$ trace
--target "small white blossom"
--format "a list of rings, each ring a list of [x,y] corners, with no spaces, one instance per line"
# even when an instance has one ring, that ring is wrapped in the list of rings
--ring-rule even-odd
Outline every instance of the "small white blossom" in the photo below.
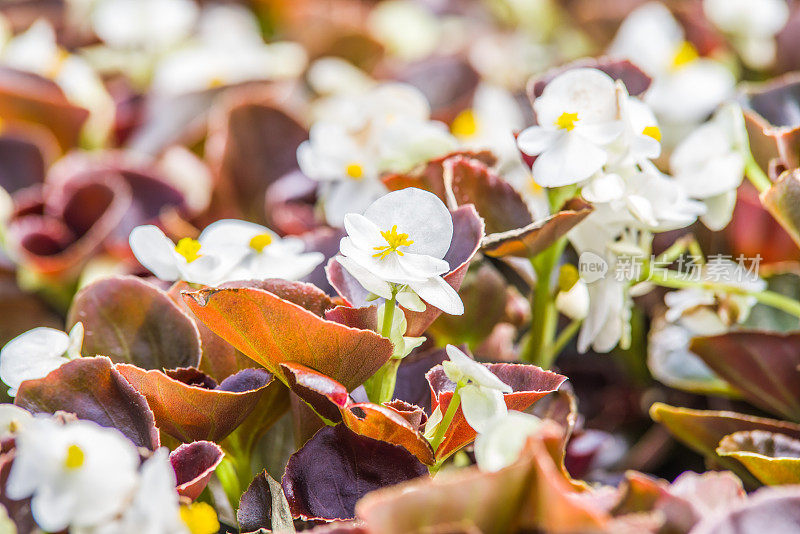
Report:
[[[16,452],[5,490],[7,498],[18,500],[32,496],[31,509],[35,521],[44,531],[57,532],[72,526],[79,528],[92,526],[112,519],[123,509],[136,484],[139,456],[135,446],[116,429],[104,428],[88,421],[76,421],[62,425],[48,417],[37,417],[27,423],[16,436]]]
[[[32,418],[31,413],[24,409],[12,404],[4,403],[0,405],[0,439],[10,434],[14,434],[20,431]]]
[[[179,43],[189,36],[197,19],[199,10],[196,3],[191,0],[96,0],[90,13],[90,20],[92,28],[98,37],[110,47],[119,49],[160,51]]]
[[[446,350],[450,359],[442,363],[445,373],[450,380],[456,383],[467,382],[459,390],[462,411],[467,422],[473,429],[480,433],[486,430],[493,419],[506,415],[507,409],[502,393],[512,393],[512,388],[503,382],[484,365],[475,361],[453,345],[447,345]]]
[[[493,472],[509,466],[517,460],[528,438],[536,433],[541,426],[541,420],[536,416],[516,411],[509,412],[490,421],[484,431],[477,436],[474,448],[477,465],[483,471]]]
[[[774,37],[785,25],[789,18],[789,6],[785,0],[761,0],[755,3],[750,0],[703,0],[703,7],[706,17],[720,30],[730,36],[732,42],[747,65],[754,68],[767,68],[775,61],[776,46]]]
[[[368,290],[378,296],[389,299],[399,290],[410,290],[426,302],[449,314],[460,315],[464,312],[463,304],[458,294],[442,277],[451,268],[443,258],[450,248],[453,231],[452,216],[438,197],[426,191],[415,188],[408,188],[387,194],[374,202],[362,215],[351,213],[345,216],[344,223],[348,236],[341,240],[339,263]],[[411,298],[403,297],[408,302],[413,302]]]
[[[324,255],[318,252],[305,252],[305,245],[299,238],[291,237],[282,238],[266,227],[250,222],[232,219],[225,219],[213,223],[204,229],[198,239],[202,250],[207,250],[216,255],[241,258],[231,271],[222,276],[222,281],[279,278],[290,280],[299,280],[312,272],[324,259]]]
[[[518,137],[518,145],[525,154],[538,156],[532,168],[534,180],[543,187],[557,187],[582,182],[601,169],[609,158],[605,147],[622,133],[623,125],[618,119],[618,108],[614,81],[606,74],[596,69],[580,68],[567,71],[548,83],[543,92],[533,103],[539,125],[525,129]]]
[[[27,380],[42,378],[62,365],[75,358],[80,357],[84,331],[82,323],[77,322],[69,334],[56,329],[45,327],[40,327],[27,331],[8,342],[0,351],[0,378],[9,388],[8,395],[15,396],[21,383]]]

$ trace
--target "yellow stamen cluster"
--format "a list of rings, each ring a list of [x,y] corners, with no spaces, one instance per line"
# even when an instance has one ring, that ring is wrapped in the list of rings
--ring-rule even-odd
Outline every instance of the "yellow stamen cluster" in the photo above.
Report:
[[[186,259],[187,263],[191,263],[196,260],[201,256],[199,253],[201,246],[197,240],[189,238],[182,238],[175,247],[175,251]]]
[[[477,117],[472,109],[465,109],[456,116],[451,125],[451,131],[454,136],[464,138],[472,137],[478,131],[479,125]]]
[[[558,128],[565,129],[569,131],[573,130],[578,119],[578,113],[563,112],[554,123]]]
[[[71,444],[67,450],[67,454],[64,460],[64,467],[70,470],[74,470],[80,468],[84,464],[85,458],[84,452],[82,450],[79,446],[75,444]]]
[[[260,253],[268,246],[272,243],[272,238],[270,234],[265,233],[259,234],[250,239],[249,244],[250,248]]]
[[[689,64],[698,59],[699,55],[696,48],[688,41],[683,41],[678,47],[674,53],[671,64],[674,71]]]
[[[219,531],[220,527],[216,512],[212,506],[204,502],[197,502],[190,504],[180,506],[180,516],[182,521],[186,526],[191,534],[215,534]]]
[[[393,225],[389,231],[381,231],[381,235],[386,241],[389,244],[385,246],[374,247],[374,250],[379,251],[372,256],[382,260],[394,252],[401,256],[405,254],[397,248],[399,247],[412,245],[414,241],[409,239],[409,235],[405,233],[397,233],[397,225]]]
[[[361,180],[364,174],[364,170],[362,166],[357,162],[350,162],[345,169],[346,174],[353,180]]]
[[[660,143],[662,136],[661,132],[658,126],[647,126],[642,130],[642,134],[650,137],[654,139]]]

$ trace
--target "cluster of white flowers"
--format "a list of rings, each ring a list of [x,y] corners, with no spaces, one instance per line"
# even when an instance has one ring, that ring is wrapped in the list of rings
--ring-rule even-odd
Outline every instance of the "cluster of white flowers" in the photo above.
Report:
[[[624,85],[597,69],[580,68],[567,71],[550,82],[533,105],[539,124],[523,131],[517,139],[522,152],[537,157],[533,165],[533,177],[540,185],[548,187],[576,187],[594,209],[591,215],[569,233],[570,242],[579,254],[591,253],[607,264],[612,274],[620,257],[650,257],[652,234],[691,225],[699,215],[710,228],[719,229],[728,224],[743,175],[746,144],[741,110],[733,105],[726,106],[674,150],[670,161],[675,178],[662,173],[652,161],[661,155],[661,132],[657,118],[647,102],[629,95]],[[626,340],[630,309],[629,282],[610,275],[588,282],[589,306],[578,340],[579,350],[584,351],[590,346],[603,353]],[[585,298],[581,289],[575,291],[575,298]],[[587,282],[577,281],[579,287]]]
[[[32,416],[26,411],[11,405],[2,405],[0,413],[0,435],[14,434],[15,442],[14,458],[4,492],[12,500],[31,498],[31,511],[38,526],[47,532],[58,532],[69,528],[71,532],[86,534],[121,534],[145,532],[156,534],[180,534],[189,532],[182,518],[176,486],[176,478],[165,447],[156,451],[140,465],[138,449],[116,429],[104,428],[92,422],[79,420],[62,423],[48,416]]]
[[[297,158],[302,172],[320,183],[320,196],[327,222],[333,226],[342,226],[346,214],[352,212],[360,213],[375,200],[388,191],[379,178],[384,173],[405,171],[420,163],[452,151],[458,145],[443,123],[430,120],[430,106],[424,95],[412,86],[400,83],[385,83],[360,91],[344,91],[331,96],[318,106],[318,119],[311,127],[308,140],[298,147]]]
[[[159,228],[149,225],[137,227],[131,233],[129,239],[131,248],[138,261],[161,280],[170,281],[182,280],[187,282],[212,286],[230,281],[275,278],[298,280],[312,272],[323,261],[324,256],[317,252],[305,252],[305,245],[300,239],[293,237],[282,238],[264,226],[240,220],[224,219],[207,226],[197,239],[183,238],[175,245]]]

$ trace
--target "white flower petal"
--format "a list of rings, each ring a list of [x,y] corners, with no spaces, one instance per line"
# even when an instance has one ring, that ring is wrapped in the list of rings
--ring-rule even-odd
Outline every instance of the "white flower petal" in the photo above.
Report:
[[[536,183],[543,187],[558,187],[578,183],[586,179],[602,168],[607,160],[607,153],[586,140],[577,135],[567,134],[560,138],[556,144],[537,158],[532,169],[533,176]]]
[[[14,396],[21,383],[26,380],[42,378],[68,361],[64,356],[70,346],[70,340],[67,334],[58,330],[45,327],[39,327],[21,334],[7,343],[0,352],[0,378],[10,388],[9,395]]]
[[[179,279],[180,274],[174,260],[174,243],[166,237],[160,229],[152,225],[134,227],[129,237],[129,243],[134,255],[141,264],[161,280],[172,281]]]
[[[390,284],[376,275],[372,274],[369,270],[362,267],[347,257],[339,255],[336,259],[344,269],[348,271],[362,286],[370,292],[383,298],[388,299],[392,298],[392,292]]]
[[[487,430],[492,420],[507,414],[507,408],[502,393],[498,390],[471,384],[460,388],[461,406],[465,418],[467,422],[476,432],[481,433]]]
[[[464,312],[464,305],[458,293],[441,277],[436,276],[428,279],[422,282],[414,281],[408,281],[409,287],[417,293],[423,300],[446,313],[453,315],[462,315]]]
[[[495,472],[516,462],[528,438],[536,433],[541,426],[541,421],[538,417],[517,411],[509,411],[505,416],[497,417],[489,423],[484,431],[477,436],[474,449],[477,465],[483,471]]]
[[[517,138],[517,143],[521,151],[529,155],[537,155],[551,148],[557,142],[559,137],[565,134],[563,131],[556,130],[539,126],[531,126],[520,133]]]
[[[713,231],[719,231],[725,228],[730,221],[736,204],[737,193],[735,189],[721,194],[704,199],[707,210],[705,214],[700,216],[700,219],[706,227]]]
[[[465,377],[471,381],[486,388],[498,390],[499,392],[512,393],[512,388],[501,380],[484,365],[474,360],[468,356],[462,351],[453,345],[447,345],[446,350],[451,363],[458,369],[462,376],[458,379]]]

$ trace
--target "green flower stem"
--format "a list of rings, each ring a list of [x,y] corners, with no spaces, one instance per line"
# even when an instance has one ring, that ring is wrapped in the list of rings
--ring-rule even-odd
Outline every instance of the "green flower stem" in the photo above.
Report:
[[[671,270],[658,271],[654,276],[649,276],[647,281],[655,285],[677,289],[695,287],[714,291],[753,297],[756,301],[780,310],[799,318],[800,318],[800,302],[781,294],[768,290],[749,290],[737,285],[706,281],[694,281],[685,279],[685,274]]]
[[[239,504],[239,500],[243,492],[242,487],[246,488],[250,481],[248,480],[243,487],[240,478],[240,470],[241,468],[233,458],[226,455],[214,471],[230,503],[234,510],[238,508]]]
[[[748,153],[746,157],[745,170],[745,175],[756,188],[760,194],[767,190],[772,186],[772,182],[757,163],[751,153]]]
[[[558,335],[555,340],[548,349],[548,352],[546,360],[552,362],[577,333],[582,323],[582,320],[577,319],[570,322]]]
[[[397,372],[400,362],[399,358],[392,357],[389,361],[384,364],[377,372],[364,383],[368,398],[374,403],[381,404],[392,400],[396,383]],[[393,291],[392,298],[386,301],[383,320],[380,326],[380,335],[391,340],[391,331],[396,307],[396,296]]]
[[[523,361],[535,364],[546,369],[550,367],[557,354],[551,350],[555,336],[558,319],[558,312],[555,305],[555,296],[551,286],[553,273],[562,255],[567,242],[566,238],[562,238],[531,260],[536,276],[536,282],[531,299],[531,305],[532,317],[530,330],[520,356]]]
[[[444,440],[445,436],[460,405],[460,389],[465,385],[464,382],[458,382],[446,412],[436,428],[436,432],[430,442],[432,449],[436,451]],[[433,474],[437,472],[446,458],[441,458],[435,465],[430,468],[430,472]]]

